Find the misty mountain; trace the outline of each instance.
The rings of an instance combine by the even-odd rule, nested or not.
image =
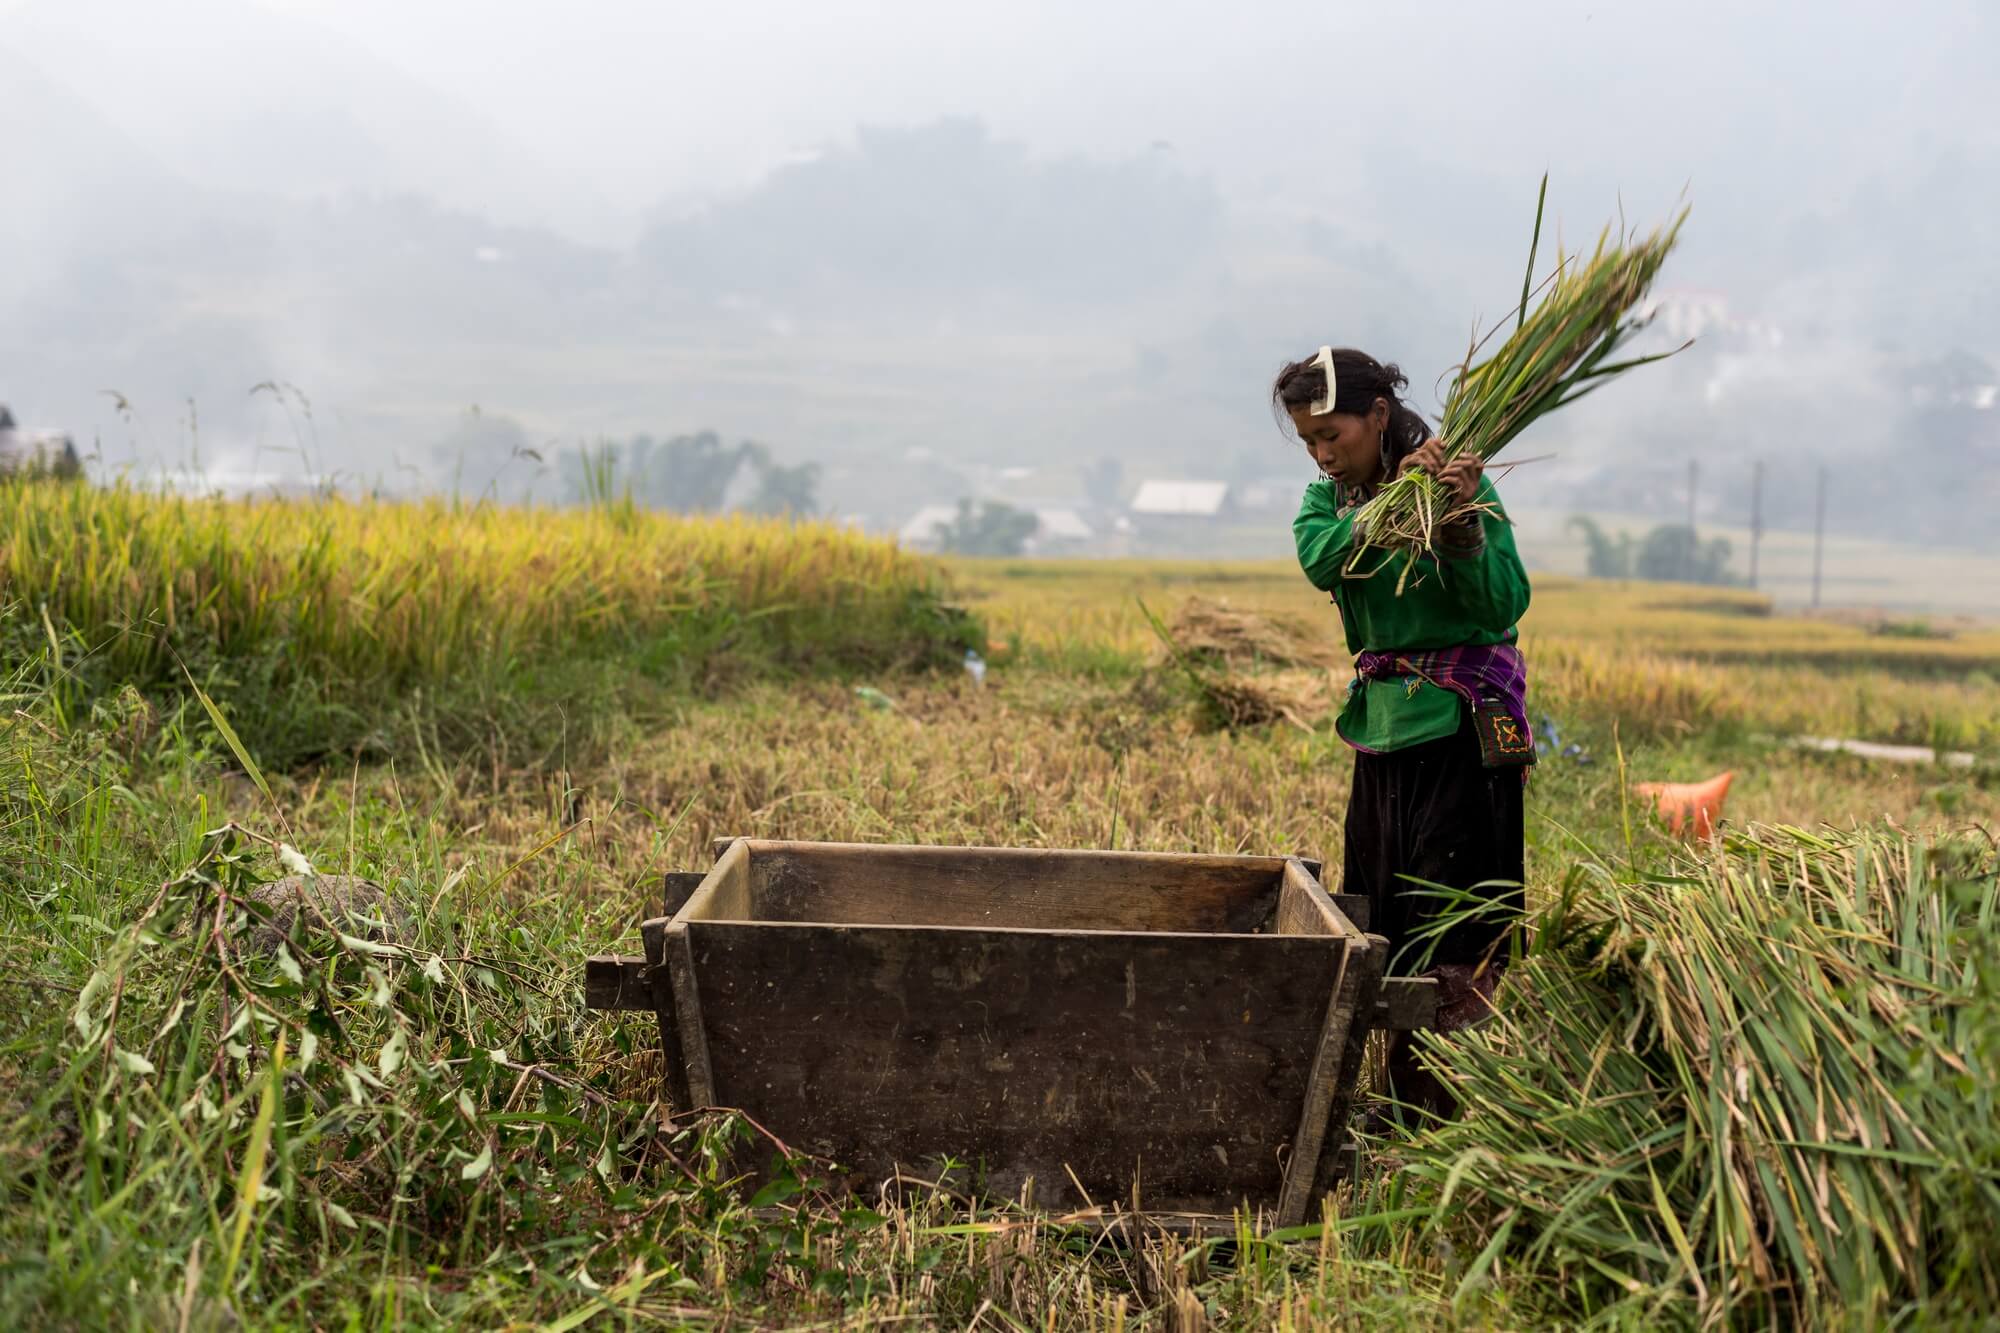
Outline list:
[[[652,227],[641,239],[638,254],[672,282],[703,294],[743,293],[797,305],[915,299],[950,310],[997,299],[1025,305],[1070,307],[1137,300],[1215,261],[1224,226],[1224,207],[1212,184],[1183,173],[1157,152],[1111,160],[1036,158],[1021,144],[999,141],[981,121],[956,117],[913,128],[861,128],[852,147],[832,146],[811,160],[785,165],[754,187]]]
[[[316,22],[249,0],[175,0],[172,4],[135,6],[112,0],[31,0],[0,16],[0,44],[12,47],[89,97],[98,114],[174,174],[210,190],[301,198],[348,193],[416,193],[513,222],[545,222],[589,201],[586,185],[558,167],[538,161],[489,118]]]
[[[0,249],[6,259],[0,277],[0,310],[29,283],[46,276],[78,254],[95,253],[140,229],[174,217],[189,188],[164,163],[98,112],[96,108],[16,50],[0,44],[0,98],[8,109],[0,118]]]

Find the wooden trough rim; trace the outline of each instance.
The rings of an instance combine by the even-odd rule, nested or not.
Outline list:
[[[1260,855],[1240,853],[1170,852],[1132,850],[886,842],[850,842],[761,838],[747,835],[716,836],[710,845],[717,862],[733,847],[740,844],[750,849],[818,850],[837,849],[894,850],[911,855],[951,853],[974,853],[1032,859],[1087,856],[1091,858],[1141,863],[1173,864],[1194,860],[1232,865],[1246,869],[1278,870],[1291,861],[1301,862],[1317,877],[1323,863],[1314,858],[1286,855]]]
[[[665,914],[675,930],[693,924],[772,925],[911,930],[933,930],[1052,934],[1129,935],[1240,939],[1310,938],[1271,931],[1192,931],[1140,930],[1118,927],[1064,929],[1029,926],[1003,926],[978,923],[917,925],[893,922],[837,922],[806,919],[770,921],[742,915],[720,916],[696,915],[709,900],[719,895],[720,882],[743,860],[760,851],[798,853],[894,850],[908,858],[977,855],[1031,863],[1082,858],[1133,865],[1184,866],[1194,860],[1214,867],[1272,874],[1281,881],[1294,880],[1316,909],[1325,928],[1319,937],[1346,941],[1366,949],[1371,937],[1335,901],[1320,882],[1321,861],[1304,857],[1077,849],[809,841],[719,836],[713,842],[716,861],[709,871],[667,874]]]

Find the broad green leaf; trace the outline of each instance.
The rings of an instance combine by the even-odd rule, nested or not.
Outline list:
[[[177,1025],[188,1008],[188,1000],[184,997],[176,1002],[156,1033],[156,1037],[163,1037]]]
[[[492,1147],[490,1141],[482,1147],[480,1154],[461,1168],[460,1175],[462,1180],[474,1180],[483,1176],[491,1168],[493,1157]]]
[[[156,1070],[152,1062],[140,1054],[119,1048],[114,1050],[114,1060],[126,1072],[136,1075],[152,1075]]]
[[[94,1008],[98,999],[110,988],[111,980],[106,973],[99,971],[91,976],[79,994],[72,1021],[80,1036],[87,1041],[92,1037],[95,1026]]]
[[[399,1027],[384,1044],[378,1056],[377,1066],[381,1076],[385,1081],[391,1078],[403,1064],[407,1051],[407,1039],[404,1030]]]

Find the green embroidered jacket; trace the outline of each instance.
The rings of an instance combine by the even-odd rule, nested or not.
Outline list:
[[[1339,608],[1349,651],[1421,651],[1514,641],[1530,598],[1529,582],[1491,480],[1483,478],[1478,495],[1492,510],[1462,531],[1439,536],[1442,556],[1423,555],[1400,597],[1395,589],[1404,555],[1378,550],[1366,551],[1351,574],[1346,567],[1356,548],[1353,500],[1343,510],[1341,489],[1328,478],[1309,483],[1293,526],[1300,567],[1315,587],[1330,592]],[[1389,751],[1454,734],[1461,722],[1462,698],[1413,676],[1356,682],[1337,721],[1337,730],[1349,742],[1369,750]]]

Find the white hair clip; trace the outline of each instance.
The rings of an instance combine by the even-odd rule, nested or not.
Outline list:
[[[1326,387],[1324,397],[1313,402],[1310,408],[1311,415],[1324,415],[1333,412],[1337,394],[1337,381],[1331,346],[1322,346],[1312,363],[1323,371]]]

